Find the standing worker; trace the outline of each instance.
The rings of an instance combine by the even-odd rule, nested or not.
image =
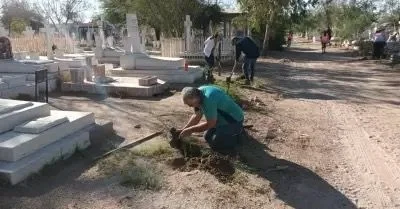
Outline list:
[[[207,75],[207,79],[208,81],[212,81],[213,79],[212,70],[214,67],[215,62],[214,51],[218,41],[219,35],[218,33],[217,33],[212,36],[208,37],[204,43],[204,48],[203,52],[205,56],[205,59],[207,63],[208,68]]]
[[[204,137],[211,148],[217,151],[229,151],[234,149],[239,143],[239,136],[243,130],[243,126],[244,114],[242,110],[236,102],[220,88],[213,86],[202,86],[198,88],[188,87],[184,88],[182,92],[183,96],[183,102],[190,107],[194,108],[194,113],[186,125],[177,132],[180,133],[180,138],[188,136],[195,132],[202,132],[206,131]],[[199,122],[204,114],[206,121],[204,122]]]
[[[250,37],[238,38],[240,37],[234,37],[232,40],[232,45],[235,46],[235,61],[233,69],[233,72],[236,68],[238,62],[242,52],[246,56],[244,57],[243,72],[246,79],[246,85],[249,85],[251,81],[252,82],[253,82],[254,76],[255,66],[257,59],[260,55],[259,47],[257,45]]]
[[[377,30],[374,36],[373,49],[373,58],[379,59],[383,58],[384,53],[384,49],[386,45],[386,41],[385,30],[384,28],[381,28]]]

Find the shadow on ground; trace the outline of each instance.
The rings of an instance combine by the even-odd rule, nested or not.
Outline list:
[[[277,197],[292,207],[298,209],[321,209],[325,208],[336,209],[353,209],[357,208],[347,197],[311,170],[295,163],[282,159],[275,158],[264,150],[268,150],[268,148],[250,135],[248,133],[245,141],[244,139],[242,146],[239,151],[240,160],[247,166],[251,168],[251,170],[255,170],[255,173],[271,182],[270,185],[277,195]],[[288,166],[287,169],[279,171],[266,171],[278,165],[281,166]]]
[[[300,65],[296,65],[296,63],[273,63],[263,60],[258,64],[256,75],[263,80],[267,84],[263,88],[268,92],[272,92],[280,94],[285,98],[317,99],[322,100],[344,100],[357,103],[383,103],[396,105],[400,105],[400,92],[396,87],[400,85],[400,81],[397,79],[400,75],[400,71],[396,71],[384,66],[368,61],[356,61],[345,64],[342,56],[332,56],[332,61],[328,60],[320,62],[313,66],[308,67],[307,63]],[[309,52],[290,52],[293,54],[281,54],[275,58],[287,58],[293,60],[304,57],[309,60],[313,60],[318,55],[315,53],[306,54]]]

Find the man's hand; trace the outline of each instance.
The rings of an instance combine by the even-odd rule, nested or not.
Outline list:
[[[188,136],[192,134],[190,130],[186,129],[183,129],[180,133],[179,138],[181,139]]]

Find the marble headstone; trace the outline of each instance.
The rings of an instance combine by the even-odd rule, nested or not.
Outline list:
[[[190,15],[186,15],[186,19],[184,23],[185,31],[185,39],[186,51],[190,52],[191,50],[191,31],[192,23],[190,19]]]
[[[141,46],[140,41],[139,28],[137,16],[136,14],[127,14],[126,16],[126,20],[128,35],[128,44],[131,45],[132,49],[132,53],[141,53]]]

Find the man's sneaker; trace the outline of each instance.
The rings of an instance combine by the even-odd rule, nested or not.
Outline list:
[[[250,85],[250,80],[246,80],[245,83],[245,85]]]

